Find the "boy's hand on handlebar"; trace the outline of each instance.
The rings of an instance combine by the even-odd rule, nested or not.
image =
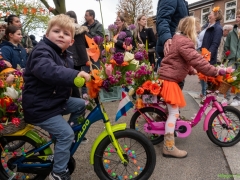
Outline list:
[[[87,81],[89,81],[91,78],[90,74],[87,73],[83,71],[79,72],[77,76],[82,77]]]

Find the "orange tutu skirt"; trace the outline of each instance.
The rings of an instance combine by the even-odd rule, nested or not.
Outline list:
[[[179,106],[177,107],[182,107],[186,106],[186,102],[184,98],[182,91],[177,83],[165,80],[164,81],[161,90],[160,94],[163,98],[165,102],[169,104]]]

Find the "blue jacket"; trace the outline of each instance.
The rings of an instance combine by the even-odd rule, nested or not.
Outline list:
[[[176,31],[176,29],[180,20],[181,19],[189,15],[188,8],[188,3],[184,0],[159,0],[158,3],[156,19],[156,27],[158,36],[156,49],[160,56],[162,57],[164,56],[163,52],[164,48],[164,44],[168,39],[172,39],[172,38]]]
[[[21,68],[24,68],[26,64],[27,58],[27,53],[25,49],[20,45],[17,46],[17,47],[12,44],[11,42],[3,40],[3,41],[0,45],[2,55],[5,60],[10,62],[11,63],[13,68],[17,68],[17,64],[19,64]]]
[[[218,48],[220,44],[223,33],[222,27],[219,21],[217,21],[214,25],[208,28],[205,33],[203,38],[202,47],[200,48],[204,48],[209,49],[207,50],[211,52],[211,57],[210,64],[214,65],[215,64],[217,63],[217,58]],[[207,24],[206,27],[208,26]]]
[[[63,52],[57,45],[53,43],[45,37],[33,48],[25,68],[24,77],[24,81],[25,83],[23,91],[22,102],[25,122],[32,123],[42,122],[52,117],[63,113],[64,110],[66,110],[66,103],[69,97],[71,92],[71,88],[75,86],[74,83],[74,78],[78,75],[79,71],[73,69],[73,60],[69,52],[65,51]]]

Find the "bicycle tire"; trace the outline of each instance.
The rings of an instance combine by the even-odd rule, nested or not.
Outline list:
[[[25,136],[5,136],[0,138],[0,143],[2,147],[3,148],[0,148],[1,159],[0,168],[0,179],[3,180],[8,180],[10,176],[9,175],[6,171],[6,169],[4,168],[2,160],[5,157],[1,156],[6,152],[3,152],[5,146],[14,141],[17,141],[24,142],[23,144],[27,143],[33,146],[33,147],[37,147],[38,146],[36,142],[29,138]],[[37,180],[42,180],[46,178],[48,176],[46,175],[37,174],[36,177],[30,179]],[[38,153],[41,155],[45,155],[43,151],[42,151]],[[11,152],[17,149],[12,149],[8,152]],[[19,147],[19,144],[18,145]]]
[[[126,130],[114,132],[114,135],[117,140],[122,142],[121,139],[129,138],[131,139],[133,143],[135,141],[140,144],[145,151],[146,153],[146,164],[144,168],[141,173],[137,175],[133,178],[128,178],[134,180],[138,180],[149,179],[153,172],[156,164],[156,154],[154,148],[154,147],[150,141],[142,134],[132,129],[126,129]],[[110,180],[116,179],[111,176],[106,170],[104,166],[104,160],[103,162],[104,154],[106,149],[111,143],[109,136],[107,136],[100,142],[95,152],[94,159],[94,170],[97,175],[99,179]],[[127,153],[123,155],[126,157],[127,156],[128,157]],[[137,154],[137,157],[141,157],[143,155],[139,156]],[[119,158],[117,154],[114,155]],[[127,164],[129,165],[132,163],[130,162]],[[141,150],[141,148],[140,148],[136,150]],[[123,164],[119,163],[123,166],[125,166]],[[120,159],[117,160],[121,161]]]
[[[130,121],[130,128],[132,129],[136,129],[136,123],[139,117],[141,116],[141,113],[147,113],[147,112],[150,113],[155,113],[162,119],[160,120],[166,121],[167,117],[165,113],[158,109],[153,107],[145,107],[140,109],[134,113]],[[156,145],[160,143],[164,140],[164,136],[162,135],[159,136],[155,138],[152,138],[151,136],[150,141],[154,144],[152,145]],[[140,128],[144,131],[142,126],[142,128]],[[144,134],[144,133],[140,131],[140,132]],[[139,111],[140,111],[142,112],[140,113]],[[152,136],[155,137],[155,135]],[[147,124],[147,121],[146,122]]]
[[[227,112],[230,112],[234,114],[238,119],[238,132],[236,136],[229,142],[224,142],[220,141],[223,139],[220,137],[218,137],[218,135],[216,131],[214,130],[215,131],[215,135],[214,136],[213,127],[216,127],[216,124],[213,124],[217,121],[214,122],[214,121],[220,113],[218,110],[214,112],[212,116],[210,118],[208,125],[208,130],[206,132],[210,140],[215,144],[221,147],[229,147],[234,145],[240,141],[240,129],[239,129],[240,123],[240,112],[239,110],[235,108],[230,106],[225,106],[227,107],[223,107],[224,109],[225,114],[227,115]],[[224,124],[223,123],[222,128],[225,128]],[[225,141],[225,139],[222,140]]]

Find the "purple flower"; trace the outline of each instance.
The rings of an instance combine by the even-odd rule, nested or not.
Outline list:
[[[109,51],[111,54],[114,54],[116,50],[115,48],[110,48]]]
[[[97,45],[101,45],[102,44],[104,39],[100,36],[96,36],[92,39],[94,39],[94,41]]]
[[[144,53],[140,51],[136,52],[138,53],[135,53],[134,57],[135,59],[140,61],[144,59]]]
[[[118,31],[117,30],[117,26],[113,24],[112,24],[108,26],[108,30],[114,32]]]
[[[118,36],[120,39],[124,39],[127,35],[124,31],[121,31]]]
[[[133,24],[129,25],[129,30],[133,30],[137,27]]]
[[[132,38],[130,37],[125,38],[125,42],[124,40],[126,46],[129,46],[132,42]]]
[[[22,72],[18,70],[17,70],[13,73],[18,76],[22,76]]]
[[[106,54],[105,48],[103,51],[102,49],[102,56],[105,56]]]
[[[0,60],[0,68],[5,68],[6,65],[4,61],[2,60]]]
[[[15,112],[18,108],[18,107],[15,103],[11,103],[6,109],[7,112]]]
[[[106,62],[106,58],[102,58],[102,60],[101,60],[104,65]]]
[[[122,53],[118,52],[119,53],[115,53],[113,58],[119,66],[120,65],[123,63],[124,59],[124,55]]]
[[[107,79],[103,81],[102,86],[105,90],[109,92],[110,84],[109,80]]]

